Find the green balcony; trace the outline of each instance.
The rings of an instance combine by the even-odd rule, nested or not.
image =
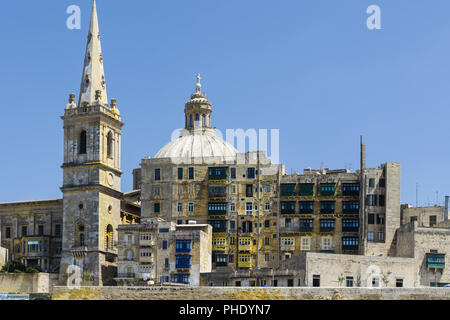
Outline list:
[[[427,268],[445,269],[445,254],[435,253],[427,253],[426,256]]]

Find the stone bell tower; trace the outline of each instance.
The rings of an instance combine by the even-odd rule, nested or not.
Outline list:
[[[61,284],[66,285],[84,284],[107,285],[115,274],[117,254],[115,246],[117,242],[117,228],[120,223],[121,181],[121,129],[123,125],[115,98],[108,105],[96,5],[94,0],[88,37],[78,105],[76,104],[75,94],[71,94],[63,116],[64,126],[64,144],[63,185],[61,189],[63,193],[63,243],[60,273]],[[75,266],[79,273],[71,274]]]

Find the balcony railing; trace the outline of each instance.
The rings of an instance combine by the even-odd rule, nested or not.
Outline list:
[[[183,247],[181,248],[176,248],[176,253],[191,253],[191,248]]]
[[[208,196],[211,198],[225,198],[227,197],[227,193],[225,192],[208,192]]]
[[[359,247],[358,245],[346,245],[344,246],[343,244],[342,249],[344,251],[356,251],[360,248]]]
[[[357,227],[347,227],[343,226],[342,228],[342,232],[347,232],[354,233],[359,232],[359,228]]]
[[[118,273],[118,276],[116,277],[121,278],[135,278],[135,274],[133,273]]]
[[[333,227],[320,227],[320,232],[324,232],[322,233],[329,232],[334,232],[335,228]]]
[[[307,226],[300,226],[299,231],[302,232],[313,232],[313,227]]]
[[[176,264],[176,269],[190,269],[191,267],[191,265],[189,264],[185,264],[180,263]]]
[[[227,210],[225,209],[223,210],[208,210],[208,215],[227,215]]]

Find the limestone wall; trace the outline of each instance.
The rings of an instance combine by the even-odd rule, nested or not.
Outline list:
[[[400,300],[450,300],[450,288],[394,288],[308,288],[296,287],[286,288],[224,287],[154,287],[84,287],[79,289],[63,287],[55,287],[53,291],[53,300],[78,300],[82,299],[99,300],[310,300],[314,299],[319,300]]]
[[[7,273],[5,274],[0,274],[0,292],[9,293],[48,293],[50,290],[50,281],[49,274],[47,273],[28,274],[24,273]]]

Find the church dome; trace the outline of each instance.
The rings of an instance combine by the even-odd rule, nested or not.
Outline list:
[[[212,157],[218,158],[219,161],[233,160],[236,156],[238,152],[233,146],[214,134],[214,131],[206,130],[191,131],[172,141],[165,146],[156,154],[155,158],[185,158],[188,160],[193,157],[207,158]]]
[[[185,129],[181,131],[180,137],[172,141],[165,146],[156,154],[155,158],[177,158],[177,161],[186,162],[191,162],[193,158],[207,158],[216,162],[233,161],[239,152],[231,145],[215,134],[215,129],[211,127],[211,115],[212,111],[211,104],[206,98],[206,94],[201,92],[202,86],[200,82],[201,76],[197,74],[196,92],[191,95],[191,99],[185,103]]]

